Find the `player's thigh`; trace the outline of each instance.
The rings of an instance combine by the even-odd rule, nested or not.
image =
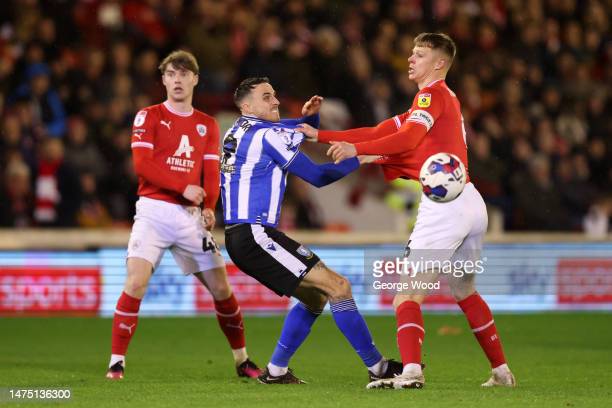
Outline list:
[[[171,251],[175,260],[185,275],[216,269],[224,268],[225,264],[219,248],[214,239],[211,233],[204,228],[201,223],[200,209],[196,207],[183,207],[175,220],[179,232]]]
[[[452,258],[453,271],[448,276],[448,281],[451,293],[457,301],[463,300],[475,292],[475,279],[476,275],[484,271],[484,261],[482,257],[482,244],[484,237],[484,231],[479,231],[468,236],[454,254]]]
[[[194,275],[209,291],[215,300],[218,301],[224,300],[230,297],[232,293],[232,290],[228,280],[225,266],[214,268],[200,272],[195,273]]]
[[[139,258],[148,261],[154,269],[158,267],[161,260],[166,249],[172,245],[174,238],[174,233],[171,226],[166,224],[169,217],[170,204],[149,199],[145,200],[141,199],[137,202],[135,220],[131,231],[127,249],[127,258]]]
[[[236,224],[226,228],[225,234],[226,248],[231,259],[238,268],[281,296],[292,296],[302,280],[319,261],[319,257],[307,248],[274,228],[262,226],[257,224]]]

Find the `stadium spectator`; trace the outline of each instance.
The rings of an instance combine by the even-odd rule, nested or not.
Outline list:
[[[77,225],[76,216],[81,200],[81,190],[78,175],[72,167],[64,159],[64,147],[62,141],[56,138],[48,138],[43,142],[40,155],[37,164],[36,174],[34,219],[38,225],[44,226],[72,227]]]
[[[34,197],[31,187],[31,176],[29,167],[22,161],[18,160],[13,160],[8,164],[4,173],[4,177],[3,184],[0,195],[0,226],[5,227],[30,227],[34,225],[33,213],[34,205]]]
[[[26,69],[26,74],[27,82],[22,84],[17,88],[10,101],[25,101],[31,105],[35,115],[35,119],[36,123],[40,123],[44,126],[46,134],[53,137],[60,137],[64,135],[66,128],[64,107],[56,91],[51,87],[50,80],[50,71],[48,66],[43,63],[37,63],[30,66]]]

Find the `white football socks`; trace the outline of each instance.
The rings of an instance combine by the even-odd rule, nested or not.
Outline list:
[[[237,366],[239,365],[248,359],[248,357],[245,346],[244,348],[236,349],[232,349],[232,351],[233,357]]]
[[[276,377],[284,375],[288,372],[288,367],[283,367],[277,366],[273,364],[270,361],[267,366],[269,372],[272,376]]]
[[[422,371],[421,364],[411,363],[404,365],[402,375],[415,376],[417,376],[422,375]]]
[[[368,366],[368,370],[372,372],[374,375],[379,376],[385,373],[387,369],[388,363],[387,359],[381,358],[377,363],[372,366]]]
[[[111,360],[110,358],[109,368],[116,364],[116,363],[121,361],[122,362],[122,366],[125,367],[126,363],[125,362],[125,356],[123,355],[111,354]]]

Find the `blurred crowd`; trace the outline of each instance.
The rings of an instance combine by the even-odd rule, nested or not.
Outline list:
[[[407,78],[407,62],[414,36],[422,31],[443,31],[454,37],[459,53],[447,81],[460,99],[466,124],[471,177],[489,204],[502,212],[506,230],[577,230],[602,227],[610,215],[612,187],[612,40],[610,33],[612,3],[608,0],[338,0],[190,0],[57,0],[53,1],[17,0],[0,2],[0,113],[2,120],[0,144],[0,226],[92,226],[129,225],[133,216],[137,181],[131,165],[130,128],[136,110],[164,99],[157,64],[173,48],[192,50],[201,65],[201,78],[194,101],[197,108],[212,114],[236,111],[230,95],[238,82],[247,76],[268,75],[280,96],[285,115],[297,114],[304,100],[315,93],[326,97],[323,125],[330,128],[369,126],[409,108],[417,89]],[[320,209],[296,188],[287,196],[293,211],[289,227],[324,227]],[[363,177],[370,179],[373,169],[363,169]]]

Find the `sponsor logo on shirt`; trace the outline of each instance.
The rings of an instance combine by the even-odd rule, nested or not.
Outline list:
[[[133,125],[136,127],[142,126],[144,124],[147,113],[147,111],[139,111],[136,116]]]
[[[425,108],[429,107],[431,104],[431,94],[429,93],[423,93],[419,95],[417,103],[418,107]]]
[[[434,124],[434,119],[431,114],[426,111],[422,110],[414,110],[410,115],[408,121],[419,123],[425,126],[427,128],[428,132]]]

